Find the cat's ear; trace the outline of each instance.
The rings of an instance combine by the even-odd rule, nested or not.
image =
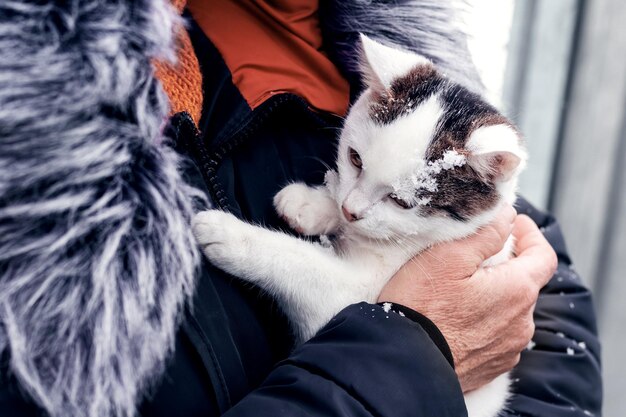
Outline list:
[[[403,76],[419,65],[432,65],[428,59],[420,55],[410,52],[392,48],[375,41],[360,33],[362,49],[361,60],[360,58],[361,71],[367,86],[377,90],[386,90],[396,78]]]
[[[468,164],[477,172],[487,180],[495,182],[505,182],[509,180],[524,167],[527,157],[527,153],[523,146],[522,141],[517,131],[513,128],[505,124],[498,124],[481,127],[472,132],[466,145],[466,149],[469,153],[467,157]]]

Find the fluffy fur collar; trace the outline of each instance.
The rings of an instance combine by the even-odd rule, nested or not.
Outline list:
[[[173,343],[181,308],[193,292],[198,253],[188,225],[196,192],[185,184],[178,173],[179,157],[161,142],[160,127],[168,110],[149,61],[155,57],[169,54],[175,14],[164,0],[48,0],[35,2],[5,1],[0,3],[0,354],[8,353],[11,371],[33,399],[53,417],[131,417],[145,387],[160,375]],[[465,37],[453,22],[459,0],[421,0],[385,2],[366,0],[339,0],[327,3],[321,15],[332,51],[344,59],[353,55],[354,35],[360,31],[380,40],[409,48],[428,56],[460,82],[480,88],[465,45]],[[345,65],[347,75],[355,69]]]
[[[171,53],[170,46],[175,13],[164,0],[49,0],[36,2],[4,1],[0,3],[0,352],[9,352],[10,370],[30,396],[53,417],[108,416],[130,417],[135,414],[135,406],[145,385],[160,373],[173,343],[181,308],[194,289],[194,270],[199,259],[189,227],[193,191],[180,179],[177,155],[161,142],[160,129],[168,111],[164,96],[154,78],[150,59]]]
[[[358,34],[362,33],[386,45],[409,50],[427,57],[448,77],[469,89],[481,93],[484,88],[474,65],[468,49],[463,14],[469,10],[467,0],[336,0],[321,2],[320,17],[324,40],[332,57],[349,80],[356,94],[360,89],[358,61]]]

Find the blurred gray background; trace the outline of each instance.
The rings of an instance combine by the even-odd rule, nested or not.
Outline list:
[[[472,36],[470,48],[493,101],[519,126],[526,137],[530,153],[529,165],[521,180],[521,192],[534,204],[555,213],[561,224],[577,270],[594,293],[603,350],[603,368],[605,383],[604,417],[626,417],[626,361],[621,353],[626,353],[626,271],[626,0],[470,0],[472,7],[467,16],[467,27]]]

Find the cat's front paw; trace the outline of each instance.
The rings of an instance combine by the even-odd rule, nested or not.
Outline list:
[[[229,213],[217,210],[208,210],[196,214],[192,220],[192,229],[195,237],[208,259],[212,261],[215,265],[232,273],[245,259],[249,250],[246,238],[246,228],[248,225]]]
[[[291,228],[304,235],[323,235],[332,233],[336,228],[338,224],[337,217],[337,209],[334,200],[327,196],[326,192],[322,189],[313,188],[301,183],[295,183],[287,186],[280,191],[274,198],[274,205],[278,214],[288,223]]]

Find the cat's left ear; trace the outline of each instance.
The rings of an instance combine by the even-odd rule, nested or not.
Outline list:
[[[525,165],[527,158],[527,153],[523,145],[522,139],[514,128],[505,124],[498,124],[481,127],[472,132],[466,145],[466,149],[469,153],[467,157],[468,163],[477,172],[487,180],[495,182],[505,182],[510,180],[513,176],[521,171]]]
[[[391,85],[394,80],[405,75],[417,66],[422,65],[433,65],[428,59],[420,55],[406,51],[389,47],[371,39],[361,33],[362,52],[360,61],[362,74],[368,87],[378,90],[387,90]]]

